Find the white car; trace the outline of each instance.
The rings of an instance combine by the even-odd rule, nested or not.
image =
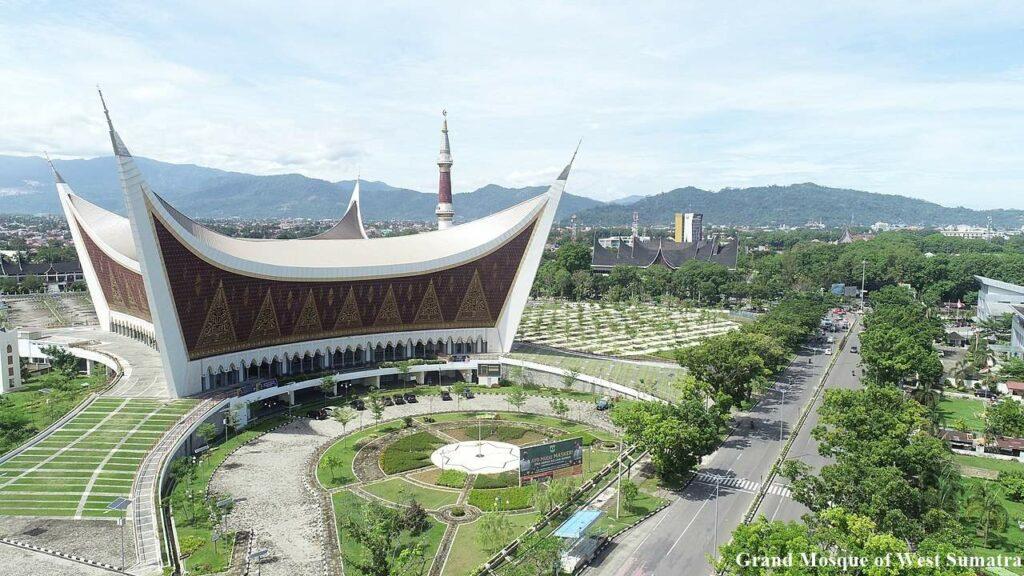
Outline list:
[[[824,354],[826,355],[830,355],[832,354],[832,350],[831,348],[827,348],[824,350]]]

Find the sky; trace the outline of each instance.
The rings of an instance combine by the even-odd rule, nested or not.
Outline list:
[[[567,191],[601,200],[652,194],[688,185],[708,189],[805,182],[916,197],[951,206],[1024,209],[1024,7],[1020,2],[558,2],[218,2],[130,3],[0,0],[0,154],[92,157],[111,153],[95,88],[101,84],[119,132],[134,155],[259,174],[299,173],[333,181],[361,177],[424,191],[436,190],[441,109],[448,109],[456,193],[491,183],[514,187],[550,184],[582,138],[579,157]]]

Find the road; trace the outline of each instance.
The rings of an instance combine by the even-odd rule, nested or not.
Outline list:
[[[783,373],[775,386],[749,414],[738,416],[734,430],[716,452],[706,458],[698,476],[680,494],[678,499],[657,515],[608,545],[588,570],[589,574],[605,576],[667,576],[712,574],[708,557],[727,540],[750,506],[765,474],[771,468],[802,409],[808,403],[832,356],[817,353],[802,352]],[[807,510],[789,498],[783,479],[777,479],[766,496],[758,513],[772,517],[796,519]],[[851,371],[858,368],[859,356],[850,352],[850,344],[860,345],[854,335],[835,359],[835,366],[826,382],[826,387],[853,387],[857,382]],[[808,432],[817,422],[817,413],[810,414],[790,453],[813,466],[824,465]]]

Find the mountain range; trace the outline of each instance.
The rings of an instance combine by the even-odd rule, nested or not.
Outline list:
[[[1019,228],[1024,222],[1023,210],[974,210],[961,207],[951,208],[918,199],[803,183],[738,189],[728,188],[715,192],[687,186],[652,196],[633,195],[608,203],[566,193],[563,197],[556,218],[565,221],[574,213],[584,226],[626,226],[637,211],[642,225],[672,225],[674,212],[700,211],[708,224],[747,226],[799,226],[815,220],[827,226],[868,225],[880,221],[907,225],[940,226],[960,224],[986,225],[990,220],[998,228]],[[174,164],[138,157],[137,164],[153,188],[184,213],[197,218],[278,218],[289,217],[328,218],[339,217],[355,182],[350,181],[331,182],[296,174],[260,176],[186,164]],[[60,213],[50,170],[41,157],[0,156],[0,213]],[[405,220],[433,220],[437,193],[393,187],[383,182],[363,181],[361,185],[362,213],[366,221]],[[113,156],[79,160],[58,160],[53,163],[76,192],[104,208],[123,213],[123,201]],[[457,222],[479,218],[544,192],[546,187],[507,188],[491,183],[474,191],[454,195]]]

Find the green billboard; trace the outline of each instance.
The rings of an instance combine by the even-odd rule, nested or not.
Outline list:
[[[534,481],[583,474],[583,438],[573,438],[520,448],[520,484],[526,484]]]

